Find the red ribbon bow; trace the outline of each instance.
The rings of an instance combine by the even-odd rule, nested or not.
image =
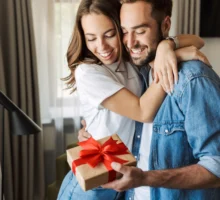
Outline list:
[[[87,140],[82,142],[79,142],[79,145],[84,149],[80,151],[79,156],[80,158],[72,162],[72,170],[75,175],[75,173],[76,167],[83,164],[87,164],[91,166],[93,168],[99,164],[99,163],[103,162],[103,163],[109,172],[109,182],[116,179],[116,173],[111,167],[111,163],[113,162],[117,162],[122,164],[128,161],[124,160],[117,157],[114,155],[119,155],[128,154],[127,149],[127,147],[122,143],[117,144],[117,140],[113,140],[112,136],[102,145],[100,144],[95,140],[92,137]]]

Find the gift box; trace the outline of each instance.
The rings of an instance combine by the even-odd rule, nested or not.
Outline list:
[[[131,166],[136,166],[136,160],[121,140],[117,134],[95,141],[92,137],[86,141],[80,142],[79,143],[80,146],[67,150],[67,159],[68,163],[76,177],[82,189],[86,191],[99,186],[106,183],[114,180],[120,176],[120,174],[115,172],[111,167],[111,162],[118,162],[124,165]]]

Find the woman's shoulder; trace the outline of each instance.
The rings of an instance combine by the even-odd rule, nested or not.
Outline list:
[[[102,71],[103,69],[103,67],[101,65],[97,64],[91,64],[83,63],[79,65],[78,65],[76,69],[76,70],[77,75],[79,73],[85,73],[95,71]]]
[[[98,77],[99,76],[110,76],[110,74],[108,70],[104,67],[102,65],[96,64],[90,64],[85,63],[78,65],[75,71],[75,75],[76,79],[79,79],[81,77],[83,78],[87,76],[87,77],[90,76]]]

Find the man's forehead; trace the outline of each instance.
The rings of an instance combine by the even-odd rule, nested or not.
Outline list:
[[[152,8],[151,4],[147,3],[143,1],[138,1],[136,2],[130,3],[126,3],[122,4],[120,15],[121,25],[123,27],[129,27],[139,25],[137,24],[149,23],[150,20],[154,20],[153,19],[151,15]]]
[[[127,13],[128,12],[132,13],[133,12],[141,12],[146,13],[146,12],[150,14],[151,14],[152,8],[151,4],[146,2],[147,1],[135,1],[137,2],[124,3],[122,4],[121,9],[121,14]]]

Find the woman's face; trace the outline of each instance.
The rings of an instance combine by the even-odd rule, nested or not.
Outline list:
[[[117,32],[115,27],[111,20],[109,18],[102,14],[98,14],[92,13],[93,14],[84,15],[81,20],[82,26],[84,32],[86,44],[88,49],[104,64],[111,64],[117,61],[119,56],[119,41],[117,36]]]

